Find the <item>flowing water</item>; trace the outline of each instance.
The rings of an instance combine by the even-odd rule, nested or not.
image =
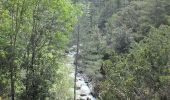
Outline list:
[[[85,80],[87,77],[85,77],[85,75],[78,73],[77,72],[76,80],[77,78],[76,83],[76,100],[97,100],[91,95],[92,91],[92,86],[89,81]],[[75,58],[75,56],[76,52],[72,49],[75,49],[75,47],[74,45],[71,49],[70,47],[69,53],[67,55],[69,60],[68,60],[67,64],[70,68],[71,66],[72,72],[71,71],[70,76],[73,80],[74,82],[75,68],[74,62]],[[74,92],[74,88],[69,89],[73,92]]]

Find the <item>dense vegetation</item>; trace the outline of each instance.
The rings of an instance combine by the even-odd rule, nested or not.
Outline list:
[[[0,0],[0,99],[7,100],[72,100],[73,96],[68,89],[72,86],[69,77],[69,69],[67,69],[63,63],[66,63],[65,51],[71,45],[78,44],[80,52],[78,56],[78,71],[87,75],[92,81],[94,88],[93,94],[100,100],[170,100],[170,26],[170,0],[71,0]],[[84,13],[80,14],[82,10]]]
[[[69,72],[64,68],[63,61],[65,59],[64,55],[64,48],[68,41],[69,33],[72,29],[77,20],[77,16],[80,11],[77,6],[68,0],[0,0],[0,96],[4,100],[14,99],[19,100],[24,100],[22,99],[31,100],[48,100],[46,99],[55,100],[67,100],[70,96],[68,89],[69,83],[67,80]]]
[[[79,71],[87,74],[93,81],[95,85],[94,92],[97,97],[102,100],[169,100],[170,98],[170,52],[169,54],[170,48],[170,0],[87,0],[82,2],[86,5],[84,15],[81,19],[80,23],[81,31],[80,41],[82,45],[81,47],[80,60],[79,64],[81,69]]]

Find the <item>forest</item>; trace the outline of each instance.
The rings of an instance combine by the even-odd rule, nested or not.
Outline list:
[[[0,0],[0,100],[170,100],[170,0]]]

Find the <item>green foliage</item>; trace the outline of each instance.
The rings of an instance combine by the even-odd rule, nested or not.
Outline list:
[[[54,100],[58,100],[57,96],[60,99],[67,100],[68,98],[63,97],[67,97],[69,90],[66,94],[61,94],[55,93],[55,96],[51,91],[53,88],[56,92],[62,90],[61,86],[64,85],[63,92],[64,93],[70,86],[67,81],[68,80],[68,73],[67,69],[62,68],[60,63],[62,63],[63,53],[65,47],[68,42],[69,34],[73,29],[73,26],[76,24],[78,15],[81,11],[79,6],[74,4],[69,0],[14,0],[10,1],[2,0],[0,2],[0,70],[0,96],[3,99],[9,99],[8,96],[10,96],[12,100],[14,99],[21,100],[25,99],[30,100],[45,100],[51,98]],[[65,81],[67,82],[65,85],[60,83]],[[57,85],[54,87],[52,86]],[[61,72],[58,71],[61,70]]]
[[[132,100],[167,100],[170,98],[168,93],[170,93],[169,88],[169,52],[170,41],[168,40],[169,36],[169,10],[169,1],[167,0],[127,0],[102,0],[98,1],[92,0],[86,3],[91,5],[89,6],[87,5],[88,12],[88,16],[86,15],[83,16],[81,22],[81,33],[80,35],[82,47],[81,49],[80,56],[82,63],[80,67],[86,74],[91,75],[90,73],[100,73],[102,76],[102,78],[98,78],[94,75],[94,79],[96,83],[95,93],[100,99],[105,100]],[[96,11],[95,16],[93,11]],[[95,27],[98,26],[98,28]]]
[[[80,64],[81,68],[82,71],[84,72],[90,77],[94,79],[96,78],[100,78],[101,76],[99,72],[101,64],[102,59],[101,61],[102,56],[100,52],[101,52],[101,48],[100,48],[103,44],[99,42],[101,38],[100,35],[101,34],[98,34],[97,28],[96,31],[87,33],[87,35],[85,39],[84,37],[84,42],[81,44],[83,45],[82,48],[81,57],[82,63]]]
[[[159,98],[164,97],[169,98],[168,94],[166,94],[170,92],[164,87],[169,87],[169,76],[170,74],[165,71],[165,70],[169,69],[169,60],[168,56],[170,55],[168,51],[170,50],[170,42],[168,38],[170,34],[169,33],[170,27],[166,26],[162,26],[158,29],[153,29],[150,33],[148,38],[146,38],[138,44],[136,42],[132,47],[132,48],[129,53],[125,56],[120,58],[121,59],[116,62],[114,61],[118,58],[113,59],[112,63],[109,61],[105,61],[105,66],[107,66],[107,68],[105,68],[107,80],[112,80],[107,84],[110,84],[111,90],[107,90],[112,93],[114,93],[110,96],[114,95],[113,96],[118,99],[123,97],[133,99],[137,99],[137,98],[141,99],[143,98],[148,99]],[[109,95],[105,95],[109,92],[106,92],[106,94],[104,94],[104,98]],[[155,98],[154,95],[158,95]],[[162,92],[164,91],[168,91],[166,92]]]

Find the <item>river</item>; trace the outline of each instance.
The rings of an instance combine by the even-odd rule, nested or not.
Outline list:
[[[76,83],[76,100],[96,100],[95,97],[94,97],[91,95],[92,91],[92,86],[89,81],[85,80],[87,77],[85,75],[78,73],[77,72],[76,80],[77,78]],[[76,46],[72,46],[69,51],[69,53],[67,53],[68,60],[67,65],[69,67],[71,67],[72,71],[71,70],[70,76],[73,80],[74,82],[75,68],[74,62],[75,58],[76,51],[75,53],[74,48],[75,50]],[[74,93],[74,88],[69,89]]]

